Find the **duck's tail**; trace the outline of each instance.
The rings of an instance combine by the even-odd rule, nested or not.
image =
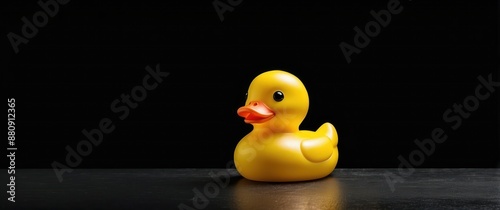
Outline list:
[[[334,126],[330,123],[326,122],[317,129],[316,132],[326,135],[327,137],[331,139],[334,146],[335,147],[337,146],[338,140],[338,135],[336,130]]]

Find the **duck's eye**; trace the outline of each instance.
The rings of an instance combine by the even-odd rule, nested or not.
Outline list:
[[[284,98],[284,94],[280,91],[276,91],[275,93],[274,91],[273,98],[276,102],[279,102],[283,100]]]

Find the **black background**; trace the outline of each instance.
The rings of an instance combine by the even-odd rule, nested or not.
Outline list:
[[[224,13],[224,22],[220,20],[211,1],[143,1],[121,2],[83,1],[73,0],[59,8],[59,12],[26,44],[21,44],[16,55],[6,36],[9,32],[21,34],[22,17],[32,18],[34,13],[41,10],[36,1],[9,1],[1,13],[5,16],[4,56],[6,65],[2,71],[3,89],[16,100],[17,166],[23,168],[50,168],[53,161],[65,163],[66,145],[74,148],[83,138],[82,129],[95,129],[102,118],[110,118],[116,127],[112,133],[104,135],[103,142],[77,165],[81,168],[111,168],[224,167],[233,157],[233,150],[237,143],[251,128],[235,112],[244,103],[246,88],[256,75],[267,70],[280,69],[293,73],[304,82],[310,95],[310,110],[300,129],[316,130],[323,122],[331,122],[338,129],[340,157],[338,167],[399,167],[398,155],[405,157],[418,148],[412,141],[430,137],[434,128],[443,128],[449,137],[418,167],[497,167],[500,162],[499,119],[499,91],[495,92],[454,131],[441,117],[445,111],[474,93],[478,76],[493,73],[495,81],[499,81],[498,8],[494,1],[474,2],[401,0],[403,12],[392,16],[391,22],[358,54],[353,55],[349,65],[338,46],[342,41],[353,45],[354,27],[364,28],[366,23],[373,20],[369,10],[387,9],[387,1],[260,2],[245,0],[231,11]],[[171,74],[121,121],[110,109],[111,102],[140,84],[147,73],[144,67],[157,65]]]

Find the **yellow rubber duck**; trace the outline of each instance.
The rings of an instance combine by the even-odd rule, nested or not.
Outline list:
[[[308,112],[309,102],[307,90],[299,78],[288,72],[280,70],[272,70],[259,74],[250,84],[247,94],[246,105],[237,109],[237,114],[244,118],[245,122],[253,125],[253,130],[239,141],[234,152],[234,159],[236,168],[241,175],[247,179],[256,181],[277,182],[287,182],[313,180],[325,177],[332,173],[338,161],[338,150],[337,146],[338,138],[337,132],[333,125],[327,122],[322,125],[315,131],[299,130],[299,126]]]

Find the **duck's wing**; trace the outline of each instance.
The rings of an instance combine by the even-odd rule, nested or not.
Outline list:
[[[319,136],[314,138],[303,140],[301,143],[301,151],[305,158],[312,162],[321,162],[327,160],[332,155],[334,148],[334,147],[331,140],[326,136],[322,135],[321,136],[317,135]]]
[[[332,154],[335,148],[337,147],[338,139],[337,131],[333,125],[329,123],[325,123],[316,130],[317,137],[309,139],[303,140],[301,144],[301,150],[305,158],[312,162],[321,162],[327,160]]]

